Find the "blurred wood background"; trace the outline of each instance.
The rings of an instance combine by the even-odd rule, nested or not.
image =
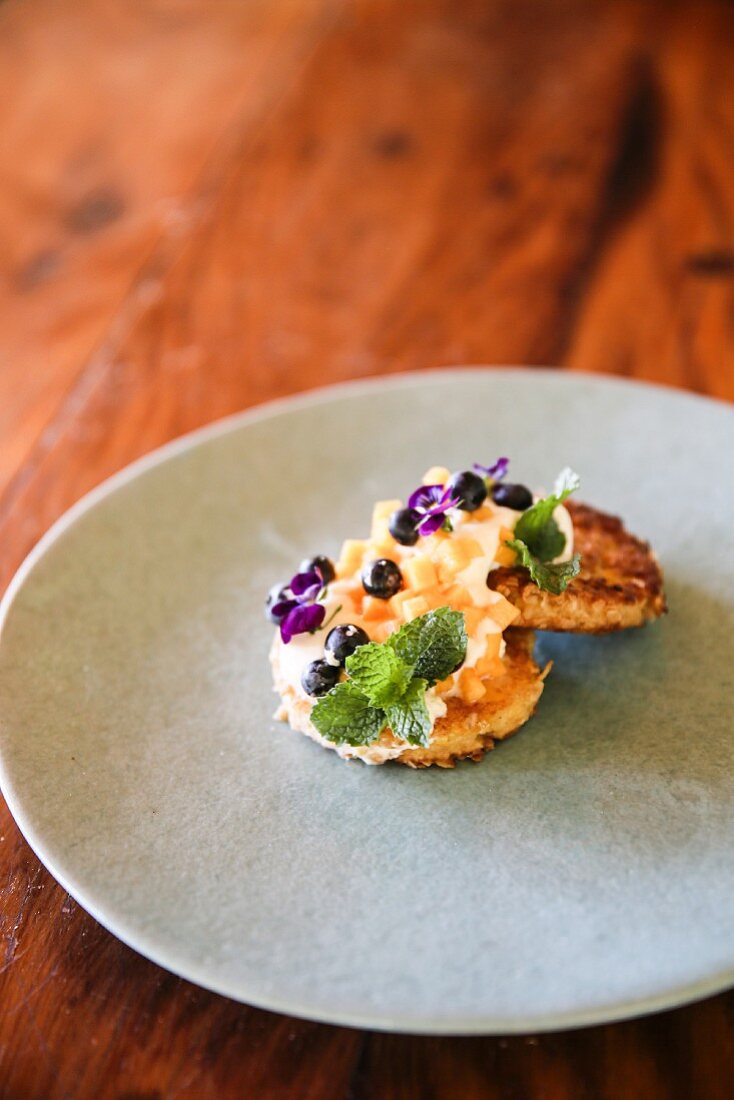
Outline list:
[[[621,0],[40,0],[8,0],[0,9],[0,233],[0,519],[2,586],[52,520],[92,485],[137,456],[187,429],[268,398],[347,378],[456,363],[545,364],[638,377],[734,399],[734,4],[709,0],[634,3]],[[553,1035],[443,1040],[371,1034],[288,1019],[225,1001],[158,970],[108,935],[55,884],[24,843],[3,804],[0,810],[0,1096],[23,1100],[66,1098],[254,1097],[335,1100],[439,1098],[727,1098],[734,1075],[734,994],[636,1022]]]

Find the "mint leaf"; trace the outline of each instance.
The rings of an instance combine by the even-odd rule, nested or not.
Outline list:
[[[412,681],[399,702],[386,708],[387,722],[394,735],[412,745],[428,746],[432,723],[425,701],[426,679],[417,678]]]
[[[540,560],[531,553],[526,543],[518,539],[514,539],[505,543],[516,552],[519,564],[528,569],[532,580],[539,588],[557,595],[563,593],[571,579],[580,573],[580,557],[577,553],[568,561],[556,563],[550,563]]]
[[[394,703],[400,698],[410,682],[412,674],[412,666],[406,666],[393,649],[383,644],[371,642],[359,647],[346,661],[346,671],[351,681],[367,698],[373,707],[384,707]]]
[[[326,695],[318,699],[311,713],[311,720],[318,731],[324,738],[336,744],[346,743],[353,746],[368,745],[377,739],[385,726],[386,720],[385,711],[370,705],[369,700],[353,683],[347,681],[338,684]]]
[[[443,607],[420,616],[403,626],[388,638],[386,646],[394,651],[403,663],[411,668],[413,676],[425,679],[430,685],[450,675],[466,656],[467,640],[463,614],[448,607]]]
[[[553,517],[553,511],[569,497],[579,486],[579,477],[567,467],[558,477],[553,494],[535,503],[522,514],[514,529],[515,538],[523,541],[533,557],[541,562],[547,562],[558,556],[563,552],[566,542],[565,536]]]
[[[311,712],[311,721],[324,738],[337,744],[368,745],[378,738],[387,724],[396,737],[412,745],[426,746],[429,742],[432,723],[424,695],[429,685],[449,675],[465,659],[467,643],[463,614],[445,606],[419,617],[405,625],[384,643],[368,643],[360,647],[347,659],[345,667],[349,678],[318,699]]]

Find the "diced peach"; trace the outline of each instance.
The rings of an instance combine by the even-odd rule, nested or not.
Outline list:
[[[451,476],[450,472],[447,468],[440,466],[433,466],[426,471],[422,480],[422,485],[432,485],[436,484],[445,485]]]
[[[499,533],[499,541],[498,548],[495,554],[495,561],[502,566],[511,566],[515,564],[516,558],[516,554],[514,550],[505,545],[506,541],[514,539],[514,532],[507,527],[501,527]]]
[[[431,535],[423,537],[420,544],[422,549],[430,556],[435,559],[440,548],[449,540],[450,536],[449,532],[439,530]]]
[[[463,610],[465,627],[468,634],[474,634],[478,629],[481,622],[485,617],[484,609],[470,607]]]
[[[460,609],[468,608],[473,606],[473,602],[470,594],[466,588],[458,584],[454,584],[444,590],[445,602],[452,607]]]
[[[483,522],[492,519],[494,515],[493,510],[486,504],[482,506],[472,514],[472,522]]]
[[[395,552],[395,542],[388,533],[384,538],[379,540],[371,539],[366,543],[365,554],[365,560],[369,561],[387,557],[393,559]]]
[[[377,502],[373,508],[373,512],[371,530],[371,539],[376,542],[392,541],[389,531],[389,517],[394,511],[402,506],[402,502],[396,499]]]
[[[386,641],[389,636],[395,631],[399,625],[392,619],[376,622],[370,629],[372,640],[382,643]]]
[[[505,674],[507,670],[503,660],[497,656],[487,656],[479,659],[476,666],[477,672],[484,678],[496,678]]]
[[[405,600],[403,604],[403,615],[408,622],[424,614],[430,610],[428,603],[420,594]]]
[[[361,615],[363,602],[365,595],[364,589],[361,584],[351,587],[344,592],[344,598],[341,602],[344,604],[345,608],[349,608],[358,615]]]
[[[495,554],[494,561],[499,565],[505,567],[514,565],[516,561],[516,555],[514,550],[502,543],[498,548]]]
[[[370,543],[379,546],[384,546],[391,538],[386,520],[379,520],[373,523],[370,534]]]
[[[452,540],[448,540],[436,553],[439,580],[445,584],[450,584],[455,578],[469,563],[469,558],[464,547]]]
[[[485,693],[485,687],[476,671],[471,668],[463,668],[459,675],[459,692],[463,701],[468,704],[472,704],[477,702],[482,699]]]
[[[506,629],[520,614],[519,610],[515,607],[502,595],[499,600],[488,606],[486,610],[488,615],[497,623],[501,630]]]
[[[384,620],[392,617],[393,613],[389,605],[389,601],[372,596],[366,595],[363,602],[362,615],[365,620],[370,622]]]
[[[418,555],[411,558],[407,558],[402,565],[402,573],[407,587],[419,592],[436,585],[438,580],[435,564],[427,555]]]
[[[477,660],[475,668],[480,677],[496,675],[497,663],[498,663],[503,672],[505,670],[499,655],[502,642],[502,635],[499,633],[487,635],[487,642],[484,654]]]
[[[366,547],[365,541],[361,540],[348,539],[343,542],[339,559],[337,565],[337,574],[339,578],[347,577],[355,573],[361,566]]]
[[[479,542],[471,536],[465,535],[455,535],[451,540],[455,547],[460,548],[465,557],[469,561],[484,554],[484,550]]]
[[[402,508],[402,501],[398,499],[386,500],[376,502],[373,508],[372,519],[373,523],[377,520],[389,520],[390,515],[395,511]]]
[[[436,682],[435,689],[438,694],[443,694],[447,692],[452,688],[454,681],[454,675],[450,675],[443,680]]]
[[[403,589],[394,596],[389,599],[388,603],[390,607],[390,612],[392,616],[401,619],[404,617],[403,610],[403,606],[406,600],[411,598],[417,595],[410,589]]]
[[[423,590],[420,594],[427,604],[430,610],[439,608],[449,606],[449,602],[446,597],[445,591],[439,586]]]
[[[465,552],[465,548],[462,542],[458,537],[454,536],[447,539],[436,549],[436,556],[439,561],[450,561],[455,562],[460,565],[468,563],[469,559]]]

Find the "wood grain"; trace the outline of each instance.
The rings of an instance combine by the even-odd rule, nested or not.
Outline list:
[[[722,2],[656,3],[520,0],[272,0],[138,0],[130,5],[16,0],[0,9],[0,115],[8,141],[0,152],[0,223],[6,243],[0,258],[0,525],[3,585],[48,524],[94,483],[151,447],[211,419],[268,398],[346,378],[453,363],[550,363],[656,380],[734,398],[734,125],[734,6]],[[734,1065],[733,994],[644,1020],[550,1036],[442,1040],[370,1034],[287,1019],[230,1002],[168,975],[121,945],[81,911],[41,868],[3,808],[0,812],[0,1097],[104,1097],[469,1098],[728,1098]]]
[[[31,19],[29,3],[6,4],[0,13],[0,124],[6,156],[0,158],[0,224],[4,246],[0,254],[0,433],[0,490],[5,487],[109,327],[124,325],[125,299],[149,263],[156,264],[188,234],[202,215],[233,150],[262,126],[333,18],[332,6],[325,0],[316,4],[152,0],[122,5],[106,0],[80,5],[70,0],[37,0]]]

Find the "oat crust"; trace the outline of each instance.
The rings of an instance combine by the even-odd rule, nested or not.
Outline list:
[[[533,660],[533,631],[509,629],[506,633],[505,675],[487,681],[487,694],[481,702],[469,706],[458,698],[447,699],[448,713],[436,721],[430,745],[425,748],[405,748],[393,761],[414,768],[422,768],[434,765],[450,769],[460,760],[469,758],[476,761],[493,748],[495,741],[508,737],[526,723],[533,714],[543,689],[543,682],[549,668],[541,671]],[[276,687],[283,698],[279,716],[288,721],[291,727],[306,734],[328,748],[335,748],[320,737],[309,719],[310,705],[296,695],[289,686],[279,681],[275,670]],[[387,729],[380,738],[380,744],[393,747],[399,744]]]
[[[582,556],[582,571],[561,595],[556,595],[540,590],[530,579],[526,569],[502,568],[493,572],[488,583],[521,611],[515,626],[539,630],[599,634],[640,626],[659,617],[667,611],[662,572],[656,557],[650,546],[627,531],[620,519],[580,503],[569,501],[565,503],[573,519],[575,548]]]

